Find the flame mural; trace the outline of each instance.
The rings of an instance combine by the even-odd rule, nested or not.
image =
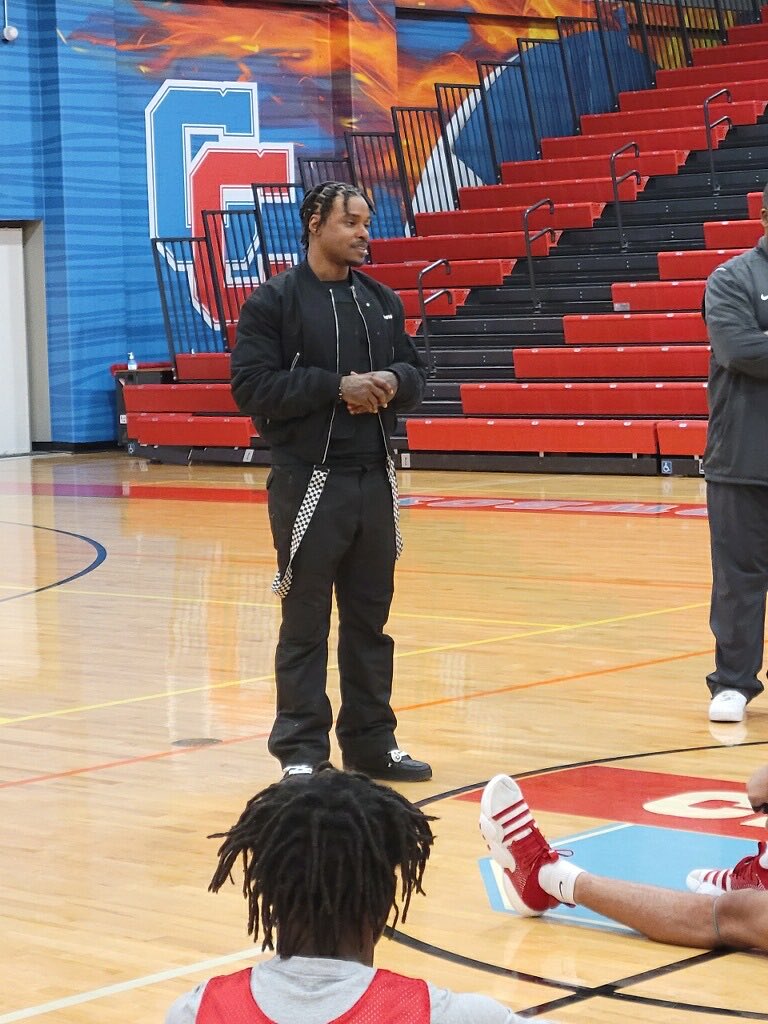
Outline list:
[[[141,0],[125,0],[118,31],[105,32],[95,17],[69,34],[67,41],[81,48],[110,48],[138,74],[159,78],[205,77],[246,81],[257,79],[266,86],[270,103],[291,120],[291,112],[305,113],[307,103],[329,104],[350,85],[363,100],[354,106],[354,125],[335,114],[335,129],[360,126],[362,116],[379,123],[392,105],[434,105],[434,81],[476,81],[475,60],[506,60],[517,50],[517,37],[552,35],[540,21],[562,15],[581,17],[592,14],[592,5],[581,0],[441,0],[440,8],[452,16],[442,18],[431,5],[429,17],[408,12],[395,18],[395,4],[374,3],[370,0],[350,0],[348,11],[330,9],[311,11],[283,6],[250,8],[228,6],[217,0],[205,0],[192,6],[173,3],[151,6]]]

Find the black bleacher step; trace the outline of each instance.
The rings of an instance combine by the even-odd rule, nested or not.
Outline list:
[[[709,173],[690,173],[674,175],[663,175],[651,178],[642,195],[654,198],[671,198],[682,195],[699,195],[703,196],[712,194],[712,181]],[[733,195],[745,195],[749,192],[762,189],[768,177],[768,167],[752,167],[747,169],[727,170],[717,174],[717,184],[722,194]]]
[[[582,283],[593,284],[627,280],[652,279],[659,275],[656,253],[622,254],[617,253],[580,255],[574,254],[560,255],[553,249],[553,254],[546,257],[536,257],[533,261],[536,284],[555,283],[575,285]],[[519,259],[506,281],[513,284],[522,284],[528,281],[527,261]]]
[[[429,379],[426,384],[425,395],[425,401],[460,401],[460,382],[437,382]],[[424,355],[423,350],[421,350],[422,357]]]
[[[537,288],[537,295],[542,304],[569,304],[611,302],[612,298],[610,284],[581,285],[553,285]],[[465,310],[470,304],[501,303],[516,305],[530,306],[531,296],[529,283],[526,279],[526,284],[479,287],[472,289],[464,307]]]
[[[763,116],[758,123],[751,125],[739,125],[730,130],[724,141],[720,143],[719,151],[743,147],[768,144],[768,127]]]
[[[433,349],[441,349],[452,350],[477,346],[492,349],[504,348],[513,345],[520,347],[562,347],[565,343],[562,329],[545,333],[499,332],[499,333],[476,331],[472,329],[472,320],[467,318],[462,320],[454,329],[463,331],[463,333],[446,333],[436,334],[430,330],[430,343]],[[558,324],[563,320],[559,316]],[[422,339],[417,339],[418,345]]]
[[[533,314],[530,289],[527,288],[525,298],[521,297],[514,302],[504,301],[502,297],[479,301],[472,294],[463,307],[457,307],[456,317],[497,316],[513,316],[528,313]],[[570,313],[577,314],[608,313],[613,312],[613,302],[609,299],[598,302],[542,302],[536,310],[536,315],[553,316],[562,316]]]
[[[748,169],[754,166],[764,167],[768,166],[768,137],[765,145],[717,150],[713,153],[716,171]],[[704,172],[709,171],[709,154],[705,151],[697,151],[690,154],[686,162],[679,170],[678,174],[686,174]]]
[[[460,334],[486,337],[502,334],[537,338],[541,335],[562,335],[562,318],[558,316],[538,316],[529,312],[528,315],[479,317],[475,314],[459,317],[449,317],[430,319],[429,332],[431,337]]]
[[[735,196],[719,196],[660,198],[655,198],[643,192],[634,203],[621,203],[622,222],[626,226],[642,223],[656,223],[662,220],[667,223],[685,223],[693,221],[702,222],[717,219],[746,219],[748,215],[746,193]],[[611,203],[605,210],[597,223],[602,227],[616,223],[615,206]]]
[[[458,380],[462,382],[472,380],[502,382],[510,382],[514,380],[514,372],[512,366],[472,366],[468,365],[454,366],[446,366],[436,365],[434,371],[434,376],[430,379],[435,379],[443,381],[454,381]]]
[[[512,367],[512,340],[506,346],[498,349],[481,346],[459,349],[432,349],[433,365],[437,367],[453,367],[455,376],[459,375],[454,371],[458,367],[494,367],[502,369],[509,375]]]
[[[659,246],[669,243],[678,248],[680,242],[695,241],[699,248],[703,246],[704,238],[702,223],[647,223],[626,225],[624,229],[625,240],[632,245],[647,243]],[[618,233],[615,225],[603,226],[600,219],[592,229],[571,229],[563,232],[558,242],[556,253],[561,254],[571,248],[580,248],[598,246],[605,248],[618,245]]]
[[[633,254],[654,253],[665,251],[697,250],[704,247],[703,235],[699,238],[686,238],[657,241],[651,240],[643,240],[639,241],[626,238],[627,233],[625,230],[625,247],[621,248],[617,230],[614,226],[610,233],[614,236],[611,242],[605,240],[596,244],[584,243],[578,246],[558,245],[557,250],[558,254],[567,255],[574,251],[585,256],[592,254],[599,255],[624,252]]]

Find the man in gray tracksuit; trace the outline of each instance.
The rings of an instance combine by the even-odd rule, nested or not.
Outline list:
[[[765,233],[756,247],[719,266],[708,279],[705,296],[705,315],[712,351],[709,375],[709,427],[704,463],[710,531],[713,578],[710,623],[716,641],[715,670],[706,678],[712,697],[709,710],[710,721],[737,722],[744,719],[746,704],[765,689],[757,677],[762,666],[768,581],[768,335],[768,185],[763,195],[761,218]]]

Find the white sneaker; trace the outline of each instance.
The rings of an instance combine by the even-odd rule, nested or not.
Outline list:
[[[709,720],[715,722],[740,722],[744,720],[747,699],[741,692],[731,689],[719,691],[712,699],[709,706]]]

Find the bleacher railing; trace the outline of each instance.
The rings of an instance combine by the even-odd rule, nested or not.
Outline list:
[[[395,132],[346,132],[345,136],[355,184],[366,194],[374,210],[371,220],[370,234],[372,238],[400,237],[404,234],[409,222],[405,173],[400,162]]]
[[[169,354],[172,362],[179,353],[206,352],[221,352],[226,350],[226,327],[215,264],[208,237],[171,237],[150,239]]]
[[[205,236],[208,241],[214,279],[220,298],[224,322],[236,322],[242,305],[255,288],[266,279],[261,252],[256,220],[256,210],[252,208],[203,211],[203,223]]]
[[[456,188],[475,186],[496,181],[496,166],[482,104],[482,89],[479,83],[436,83],[434,87],[444,143],[452,159]]]
[[[444,142],[438,107],[392,107],[392,115],[400,162],[405,178],[405,194],[408,220],[411,230],[415,233],[415,213],[447,211],[455,208],[458,198],[452,158]]]
[[[502,163],[536,158],[537,148],[520,62],[478,61],[476,65],[481,86],[481,95],[494,171],[494,180],[499,181],[499,169]]]
[[[350,161],[348,157],[336,158],[324,158],[298,157],[297,162],[300,180],[305,192],[326,181],[338,181],[355,184],[354,178]]]
[[[537,155],[541,155],[541,140],[545,137],[571,135],[577,128],[567,99],[566,82],[561,39],[541,40],[522,38],[517,40],[520,63]]]
[[[278,182],[274,183],[252,183],[261,263],[265,279],[296,265],[303,259],[303,249],[301,243],[302,228],[300,218],[300,210],[304,195],[304,187],[297,183]]]
[[[597,18],[581,18],[557,17],[556,24],[562,48],[563,71],[576,133],[580,132],[580,119],[582,115],[606,112],[614,108],[616,103],[616,90],[610,73],[605,40]]]

